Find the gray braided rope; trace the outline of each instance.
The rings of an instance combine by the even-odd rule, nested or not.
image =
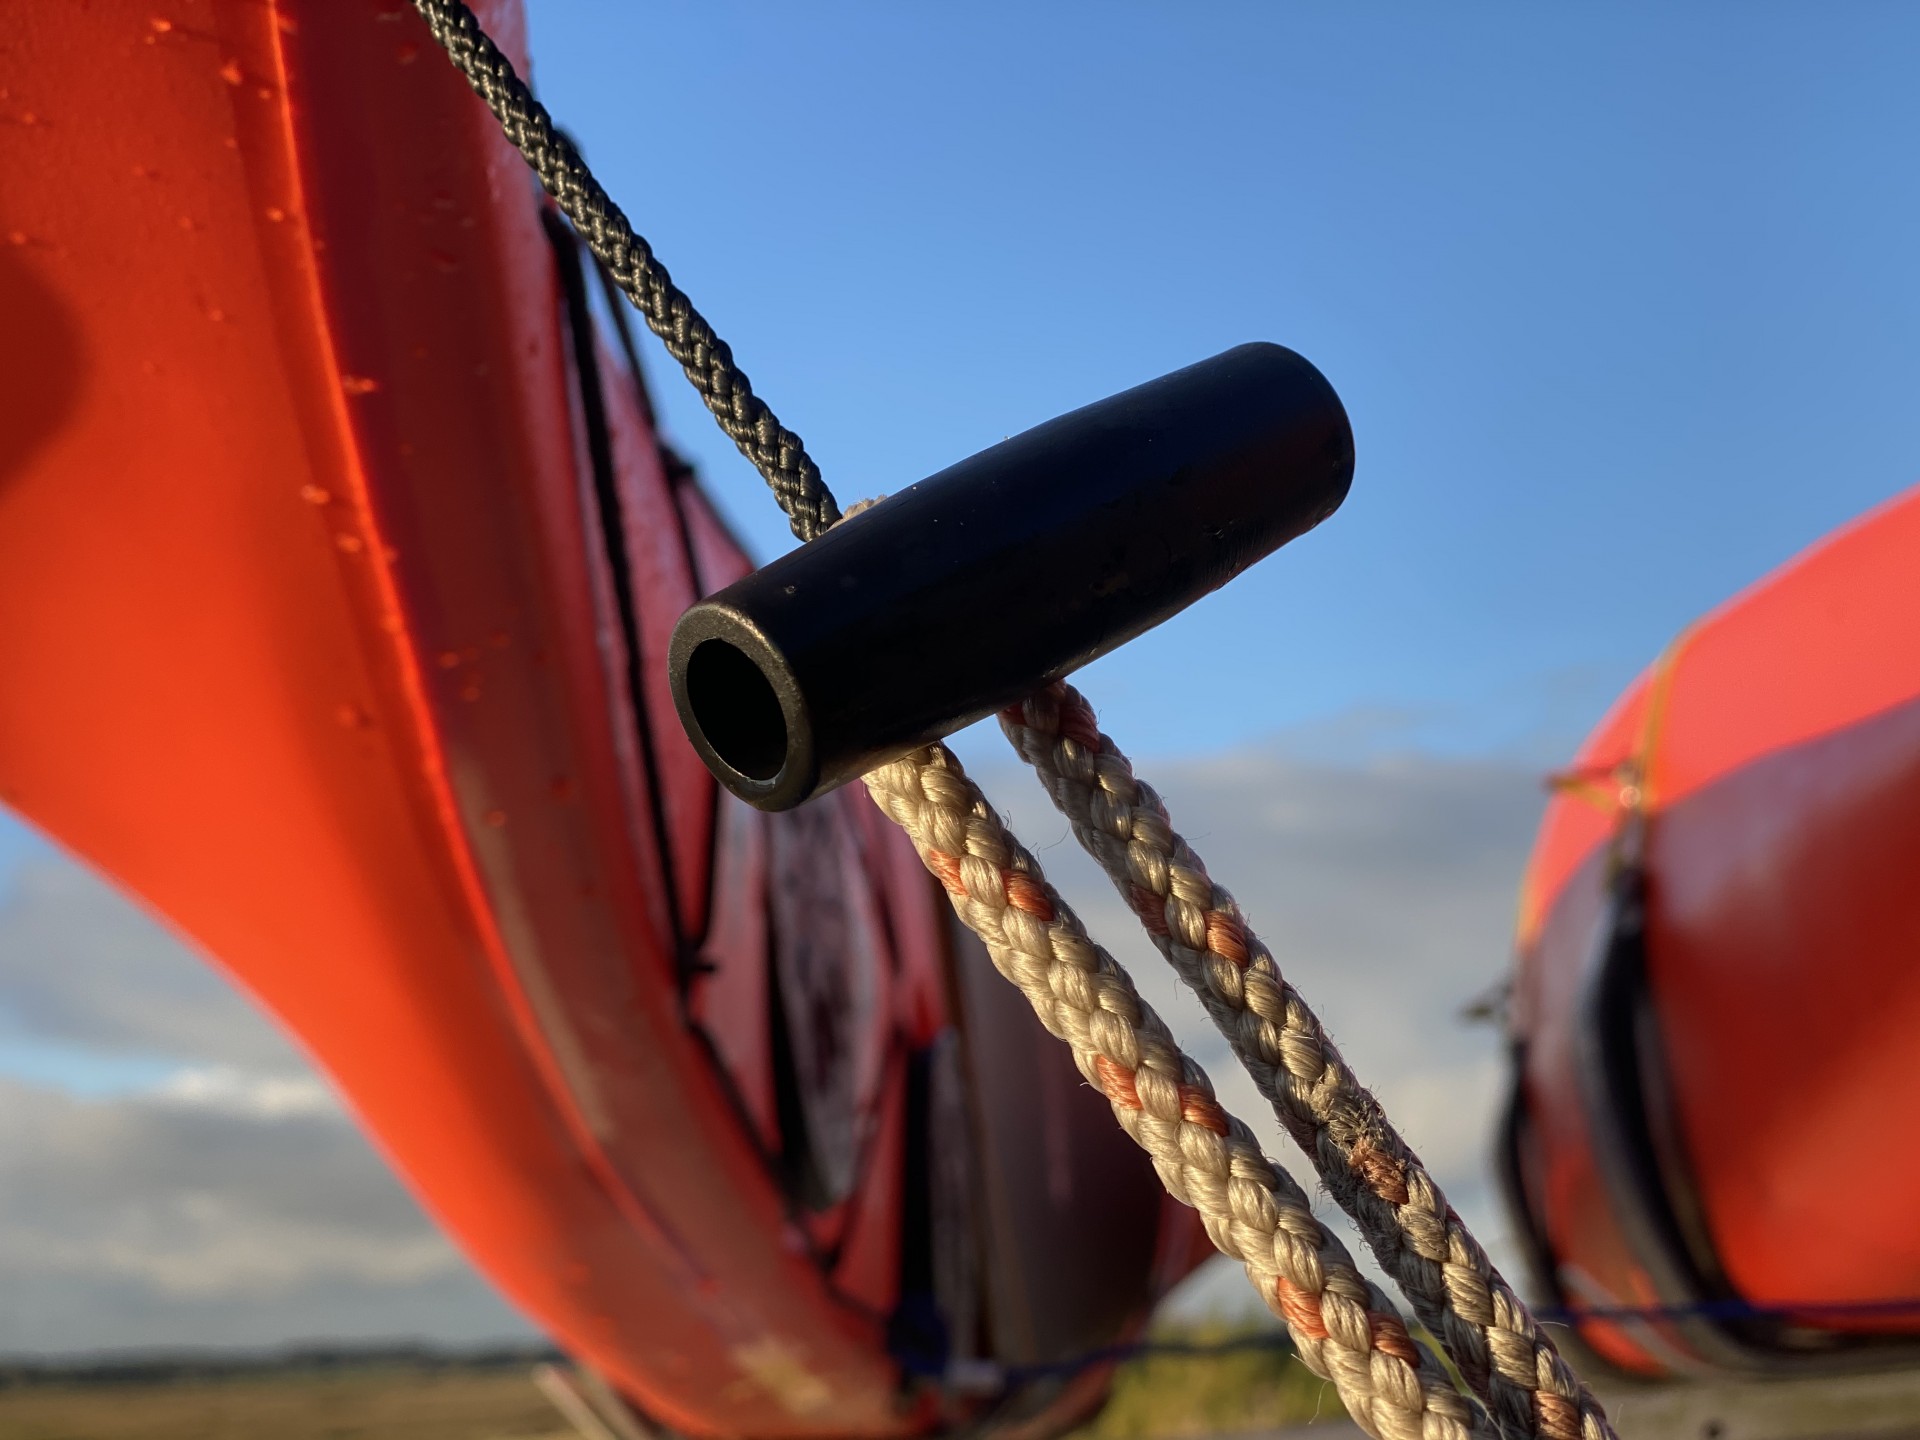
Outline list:
[[[1092,708],[1073,687],[1058,682],[1001,714],[1002,729],[1181,978],[1198,996],[1286,1130],[1313,1161],[1322,1181],[1356,1223],[1377,1257],[1507,1434],[1551,1440],[1616,1440],[1603,1408],[1576,1376],[1447,1202],[1425,1167],[1349,1069],[1313,1011],[1287,982],[1229,893],[1212,881],[1199,857],[1173,828],[1163,803],[1098,726]]]
[[[679,364],[723,430],[764,477],[800,541],[812,540],[840,518],[839,508],[800,438],[781,424],[734,361],[730,351],[672,279],[551,118],[461,0],[414,0],[414,5],[456,68],[465,76],[591,250]]]
[[[1152,1155],[1170,1191],[1201,1209],[1215,1242],[1224,1252],[1244,1259],[1259,1285],[1260,1262],[1241,1253],[1233,1227],[1246,1220],[1229,1205],[1202,1203],[1225,1194],[1218,1187],[1193,1189],[1184,1157],[1189,1149],[1205,1150],[1205,1142],[1190,1139],[1199,1130],[1216,1135],[1231,1163],[1206,1172],[1216,1181],[1224,1174],[1239,1185],[1242,1168],[1263,1183],[1268,1206],[1259,1214],[1302,1214],[1333,1266],[1313,1274],[1328,1283],[1302,1288],[1305,1273],[1273,1267],[1274,1287],[1260,1287],[1290,1325],[1303,1354],[1324,1374],[1331,1374],[1353,1414],[1373,1432],[1393,1440],[1409,1440],[1422,1433],[1464,1440],[1463,1423],[1477,1436],[1484,1431],[1485,1416],[1467,1407],[1444,1380],[1430,1394],[1427,1387],[1438,1369],[1424,1352],[1406,1340],[1411,1361],[1399,1352],[1406,1331],[1388,1301],[1354,1272],[1344,1249],[1314,1221],[1297,1184],[1261,1156],[1244,1126],[1218,1109],[1203,1072],[1175,1047],[1157,1016],[1140,1001],[1124,971],[1087,940],[1077,921],[1045,884],[1031,858],[1001,829],[998,833],[1002,848],[1018,862],[1013,873],[1033,876],[1061,920],[1070,951],[1075,934],[1082,949],[1097,959],[1091,974],[1105,977],[1109,988],[1132,1003],[1154,1046],[1151,1053],[1164,1061],[1169,1054],[1178,1062],[1174,1070],[1155,1070],[1147,1092],[1136,1092],[1143,1071],[1126,1071],[1135,1087],[1130,1104],[1117,1097],[1090,1065],[1123,1063],[1103,1050],[1075,1046],[1075,1055],[1088,1079],[1107,1092],[1123,1125]],[[798,538],[808,542],[840,519],[839,509],[802,443],[753,392],[746,374],[734,363],[730,351],[671,278],[582,160],[461,0],[414,0],[415,7],[456,68],[464,75],[617,286],[626,294],[684,371],[722,428],[766,479]],[[1454,1318],[1459,1305],[1434,1309],[1450,1349],[1458,1356],[1471,1381],[1478,1373],[1495,1399],[1495,1413],[1510,1424],[1521,1417],[1507,1389],[1529,1390],[1533,1398],[1526,1433],[1564,1440],[1612,1440],[1605,1416],[1560,1360],[1448,1207],[1443,1230],[1450,1246],[1442,1259],[1419,1247],[1412,1222],[1380,1229],[1381,1240],[1368,1228],[1367,1195],[1378,1193],[1338,1179],[1317,1146],[1307,1147],[1341,1204],[1358,1218],[1378,1251],[1404,1233],[1420,1258],[1440,1266],[1447,1286],[1461,1267],[1489,1280],[1476,1291],[1468,1285],[1466,1312],[1475,1316],[1490,1305],[1494,1313],[1482,1325],[1487,1343],[1476,1347],[1473,1334]],[[1444,1201],[1417,1160],[1386,1123],[1372,1097],[1353,1083],[1348,1098],[1364,1097],[1357,1134],[1367,1139],[1369,1119],[1376,1122],[1378,1138],[1392,1142],[1382,1153],[1386,1164],[1401,1163],[1393,1145],[1412,1163],[1401,1165],[1406,1184],[1420,1190],[1429,1212],[1444,1208]],[[1306,1017],[1321,1048],[1322,1069],[1352,1078],[1310,1014],[1278,977],[1263,949],[1261,953],[1290,1015],[1296,1006]],[[1263,1051],[1235,1043],[1236,1050],[1286,1121],[1289,1113],[1273,1083],[1282,1059],[1254,1060]],[[1514,1335],[1531,1341],[1537,1372],[1532,1388],[1519,1377],[1521,1351],[1503,1343]],[[921,753],[933,768],[959,777],[958,765],[941,746]],[[1183,1118],[1177,1124],[1155,1107],[1171,1092],[1183,1116],[1188,1105],[1196,1108],[1202,1119]],[[993,919],[977,900],[963,904],[955,892],[955,904],[970,925]],[[1303,1322],[1288,1310],[1302,1294],[1319,1305],[1319,1319]],[[1225,1006],[1225,991],[1208,1003],[1231,1042],[1236,1036]],[[1187,977],[1204,999],[1215,995],[1211,972],[1196,971]],[[1221,903],[1207,913],[1214,918],[1239,923],[1231,898],[1217,891]],[[1424,1291],[1400,1276],[1418,1310],[1438,1292],[1430,1286]],[[1015,952],[989,934],[975,924],[998,962]],[[1168,826],[1179,853],[1171,858],[1193,860],[1193,872],[1205,883],[1204,870]],[[1353,1148],[1344,1157],[1351,1173],[1357,1164],[1363,1171],[1372,1158]],[[1366,1372],[1337,1362],[1354,1352],[1370,1356]],[[991,817],[991,810],[961,775],[979,817]],[[1038,991],[1022,989],[1045,1021],[1050,1009]],[[1075,831],[1100,859],[1101,850],[1076,819]],[[1294,1248],[1279,1244],[1279,1228],[1273,1228],[1274,1254],[1294,1255]],[[1243,997],[1260,987],[1256,975],[1241,990]],[[1574,1388],[1581,1402],[1575,1413],[1566,1391]],[[867,778],[878,799],[875,777],[894,770],[889,767]],[[932,853],[914,841],[933,869]],[[1355,1330],[1350,1322],[1356,1312],[1365,1323]],[[896,797],[903,814],[912,808],[904,798]],[[1405,1427],[1410,1413],[1420,1421],[1412,1430]],[[1391,1255],[1404,1260],[1408,1247],[1402,1246]],[[1172,916],[1175,897],[1169,897],[1165,914]],[[1221,959],[1215,949],[1193,952]],[[1241,1007],[1268,1021],[1257,1007]],[[1172,946],[1162,948],[1180,966]],[[1072,1044],[1073,1036],[1048,1024]],[[1385,1251],[1381,1260],[1398,1274]],[[1110,869],[1126,894],[1127,883]],[[1013,967],[1002,970],[1019,983]],[[1578,1413],[1579,1429],[1568,1423]],[[915,756],[896,764],[910,767]],[[1504,1312],[1517,1311],[1517,1324]],[[1402,1212],[1420,1208],[1401,1203]],[[1141,1117],[1129,1125],[1129,1112]]]
[[[1333,1382],[1354,1420],[1380,1440],[1486,1440],[1492,1433],[1486,1414],[1459,1392],[1434,1358],[1412,1340],[1391,1301],[1358,1271],[1344,1245],[1313,1216],[1308,1198],[1289,1175],[1263,1155],[1248,1128],[1218,1105],[1204,1069],[1182,1052],[1161,1018],[1142,1000],[1125,970],[1087,936],[1084,927],[943,744],[920,749],[865,776],[865,784],[878,806],[906,832],[926,867],[944,886],[960,919],[982,939],[997,969],[1022,992],[1048,1031],[1067,1043],[1084,1078],[1107,1097],[1122,1128],[1147,1152],[1168,1193],[1199,1211],[1210,1239],[1222,1253],[1242,1262],[1256,1289],[1287,1325],[1304,1363]]]

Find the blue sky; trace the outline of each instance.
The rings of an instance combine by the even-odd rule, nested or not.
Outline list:
[[[1193,753],[1354,712],[1398,718],[1407,742],[1467,750],[1523,744],[1560,754],[1679,625],[1845,519],[1920,478],[1920,193],[1910,163],[1920,139],[1920,11],[1893,5],[1467,6],[703,4],[554,4],[534,11],[535,81],[625,206],[846,499],[896,488],[1008,433],[1249,338],[1277,339],[1319,363],[1351,409],[1360,460],[1352,499],[1325,530],[1088,676],[1118,735],[1147,751]],[[672,427],[765,555],[788,543],[780,517],[663,359],[654,376]]]
[[[1360,461],[1350,502],[1328,525],[1162,629],[1093,667],[1082,681],[1116,739],[1203,785],[1208,755],[1275,739],[1295,759],[1342,761],[1402,751],[1439,765],[1548,769],[1679,626],[1842,522],[1920,480],[1920,85],[1920,8],[1898,4],[1491,5],[879,4],[555,0],[531,5],[536,87],[846,501],[896,489],[1012,432],[1251,338],[1288,343],[1323,368],[1350,408]],[[282,1061],[236,1019],[228,1048],[99,1024],[37,1035],[17,991],[0,991],[0,1076],[73,1095],[148,1095],[183,1063],[211,1060],[278,1076]],[[649,339],[645,353],[669,429],[762,557],[792,543],[755,477]],[[1486,929],[1467,950],[1494,967],[1533,792],[1523,785],[1473,892]],[[121,985],[148,953],[92,898],[41,898],[41,935],[109,924]],[[1417,825],[1389,805],[1349,869],[1358,896],[1393,834],[1441,855],[1455,798]],[[0,903],[42,843],[0,814]],[[170,949],[152,964],[189,1014],[216,1004]],[[1435,772],[1436,795],[1477,794],[1477,770]],[[1482,982],[1465,950],[1448,971]],[[1408,901],[1408,937],[1428,928]]]
[[[919,5],[575,2],[533,5],[534,82],[787,423],[802,434],[844,502],[897,488],[1007,434],[1250,338],[1291,344],[1324,369],[1350,408],[1360,457],[1352,497],[1333,521],[1215,596],[1087,672],[1082,683],[1121,742],[1142,755],[1192,756],[1279,735],[1297,750],[1339,758],[1386,749],[1517,756],[1550,767],[1680,625],[1833,527],[1920,478],[1920,192],[1910,161],[1920,143],[1920,10],[1893,4],[1567,7],[1082,3]],[[649,338],[646,355],[669,429],[762,557],[792,542],[759,482]],[[33,839],[0,814],[0,889]]]
[[[1544,766],[1564,752],[1678,626],[1850,517],[1920,478],[1920,191],[1910,161],[1920,143],[1920,10],[1900,4],[1635,6],[976,3],[960,6],[665,0],[633,5],[576,1],[531,6],[536,87],[788,424],[803,435],[843,501],[895,489],[1009,433],[1250,338],[1291,344],[1327,372],[1353,415],[1359,460],[1352,498],[1327,527],[1085,675],[1115,735],[1145,754],[1198,754],[1284,732],[1314,742],[1523,753]],[[653,383],[670,428],[762,557],[792,542],[758,481],[649,339]],[[0,875],[24,840],[0,820]]]

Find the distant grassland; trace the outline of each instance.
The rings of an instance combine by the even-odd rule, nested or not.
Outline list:
[[[1108,1406],[1092,1423],[1077,1432],[1076,1440],[1183,1440],[1187,1437],[1248,1435],[1344,1418],[1345,1412],[1332,1386],[1314,1375],[1286,1348],[1244,1348],[1210,1355],[1148,1355],[1120,1367]],[[1244,1325],[1203,1323],[1156,1327],[1152,1339],[1199,1346],[1244,1338],[1253,1333]]]
[[[111,1380],[10,1376],[0,1386],[0,1440],[573,1440],[574,1434],[531,1381],[529,1363],[470,1367],[392,1362],[158,1378],[120,1376]],[[1075,1440],[1182,1440],[1186,1437],[1245,1435],[1338,1418],[1343,1414],[1335,1394],[1284,1349],[1264,1348],[1201,1356],[1147,1356],[1120,1367],[1109,1406]],[[1159,1329],[1155,1339],[1204,1345],[1248,1334],[1245,1327],[1204,1324]]]
[[[512,1372],[374,1367],[320,1374],[288,1374],[128,1383],[33,1383],[0,1389],[0,1440],[537,1440],[573,1440],[573,1432],[532,1384],[527,1370]]]

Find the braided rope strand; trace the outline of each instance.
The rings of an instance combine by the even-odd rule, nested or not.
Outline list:
[[[681,367],[723,430],[764,477],[799,540],[810,541],[841,518],[837,505],[800,438],[782,425],[732,358],[730,349],[695,308],[599,182],[462,0],[414,0],[414,6],[450,59],[500,123],[506,135],[612,277]]]
[[[947,883],[936,856],[959,866],[947,887],[964,918],[1113,1105],[1125,1129],[1150,1152],[1170,1192],[1199,1208],[1218,1247],[1242,1260],[1316,1368],[1334,1379],[1353,1414],[1384,1440],[1482,1435],[1486,1417],[1465,1403],[1407,1334],[1389,1302],[1355,1273],[1343,1247],[1315,1222],[1296,1183],[1262,1157],[1245,1127],[1217,1107],[1203,1072],[1179,1051],[1121,969],[1091,942],[1006,831],[943,747],[932,747],[867,777],[877,800],[909,830],[928,865]],[[1037,732],[1013,712],[1008,735],[1034,741],[1033,761],[1082,840],[1132,901],[1140,893],[1160,903],[1134,906],[1169,959],[1196,991],[1332,1190],[1507,1429],[1546,1440],[1613,1440],[1604,1414],[1547,1341],[1343,1061],[1240,918],[1110,742],[1092,732],[1119,764],[1145,834],[1166,837],[1157,850],[1115,825],[1119,811],[1093,799],[1094,786],[1066,782],[1073,755],[1049,770]],[[719,340],[461,0],[414,0],[415,8],[615,283],[661,339],[724,430],[766,480],[797,538],[808,542],[835,524],[841,512],[799,437],[781,425]],[[914,803],[876,778],[896,773],[905,782],[914,765],[954,780],[988,847],[1008,855],[996,910],[968,889],[961,852],[926,848],[914,827],[952,819],[926,795]],[[1036,884],[1058,944],[1054,966],[1022,967],[1007,933],[1022,935],[1021,876]],[[1065,987],[1052,998],[1018,978],[1030,971]],[[1097,994],[1096,1014],[1069,1002]],[[1240,1233],[1250,1225],[1257,1249],[1248,1251]],[[1124,1056],[1092,1042],[1123,1042]],[[1076,813],[1067,792],[1088,801]]]
[[[1002,729],[1174,969],[1199,998],[1285,1128],[1313,1162],[1324,1184],[1356,1223],[1377,1257],[1507,1434],[1549,1440],[1616,1440],[1607,1417],[1460,1220],[1418,1157],[1352,1073],[1310,1007],[1285,979],[1229,893],[1212,881],[1199,857],[1173,827],[1159,795],[1135,777],[1128,760],[1099,728],[1092,708],[1079,692],[1061,681],[1001,713]]]
[[[1218,1105],[1204,1069],[1182,1052],[1164,1023],[1141,998],[1125,970],[1097,945],[944,745],[933,745],[869,773],[864,779],[874,800],[907,834],[964,923],[982,939],[997,969],[1023,993],[1047,1030],[1067,1043],[1084,1078],[1109,1099],[1118,1123],[1149,1155],[1168,1193],[1199,1211],[1210,1239],[1221,1252],[1243,1263],[1256,1289],[1287,1325],[1306,1364],[1333,1383],[1355,1421],[1381,1440],[1486,1440],[1491,1430],[1485,1413],[1459,1392],[1433,1357],[1412,1340],[1391,1301],[1360,1274],[1342,1243],[1313,1216],[1308,1198],[1288,1174],[1265,1157],[1245,1125]]]

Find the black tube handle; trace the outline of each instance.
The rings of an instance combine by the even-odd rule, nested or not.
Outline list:
[[[785,810],[1009,704],[1155,626],[1332,514],[1347,494],[1353,470],[1352,430],[1338,397],[1319,371],[1290,349],[1251,343],[1033,428],[905,489],[690,608],[677,624],[670,649],[671,685],[682,722],[705,763],[728,789],[762,809]]]

